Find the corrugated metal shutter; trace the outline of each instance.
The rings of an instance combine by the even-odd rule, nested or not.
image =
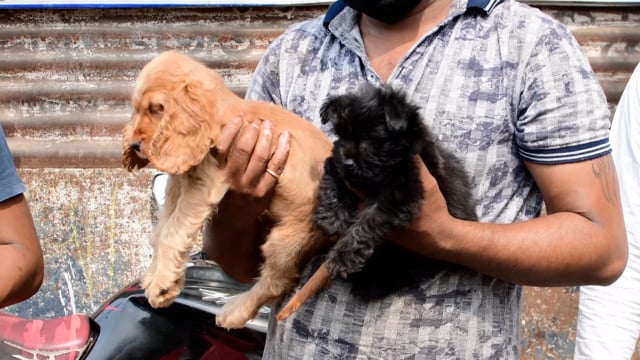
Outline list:
[[[141,67],[159,52],[166,49],[178,49],[199,58],[220,71],[229,85],[239,93],[243,93],[256,63],[270,41],[292,23],[321,14],[325,6],[305,7],[235,7],[119,9],[56,9],[0,10],[0,117],[19,168],[103,168],[120,167],[120,130],[129,117],[129,96],[135,76]],[[542,9],[569,25],[584,48],[600,78],[609,100],[613,105],[617,101],[633,67],[640,59],[640,29],[637,25],[640,18],[640,8],[556,7],[544,5]]]

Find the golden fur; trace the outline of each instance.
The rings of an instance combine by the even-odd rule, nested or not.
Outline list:
[[[268,119],[274,123],[274,137],[287,129],[290,133],[290,153],[284,171],[281,175],[268,210],[275,224],[261,249],[265,259],[259,278],[252,288],[227,304],[216,317],[218,324],[226,328],[239,328],[256,315],[260,306],[276,300],[294,287],[301,260],[327,243],[326,239],[313,223],[312,214],[323,161],[330,155],[331,143],[320,130],[305,120],[275,105],[264,102],[245,101],[229,90],[215,71],[188,57],[170,50],[160,55],[147,64],[138,76],[132,98],[134,113],[123,132],[123,166],[130,170],[150,165],[170,174],[165,204],[161,210],[151,241],[154,251],[151,264],[141,281],[150,304],[154,307],[165,307],[172,303],[181,290],[184,280],[185,261],[197,235],[207,219],[216,214],[217,206],[229,187],[211,151],[215,146],[222,127],[234,118],[241,116],[245,124],[257,119]]]

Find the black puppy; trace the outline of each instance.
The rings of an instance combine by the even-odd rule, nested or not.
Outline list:
[[[424,191],[414,159],[418,153],[440,186],[452,216],[462,219],[475,220],[476,216],[468,178],[460,162],[450,153],[440,146],[422,120],[418,107],[408,101],[403,93],[389,86],[377,87],[366,85],[356,93],[328,98],[321,108],[321,123],[331,123],[337,136],[331,157],[326,160],[318,195],[318,203],[314,212],[314,219],[317,225],[330,236],[338,236],[338,241],[329,252],[325,264],[330,275],[348,278],[353,282],[353,291],[364,298],[377,298],[399,290],[404,287],[417,285],[425,279],[444,269],[451,269],[453,265],[429,259],[389,243],[387,239],[396,228],[408,226],[417,215],[424,197]]]

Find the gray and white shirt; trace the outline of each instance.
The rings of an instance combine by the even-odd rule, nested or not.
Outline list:
[[[560,23],[538,10],[512,0],[453,0],[448,16],[442,23],[423,37],[401,61],[388,80],[393,86],[404,89],[421,108],[424,119],[443,145],[461,158],[471,178],[481,222],[510,223],[539,216],[543,199],[522,159],[543,164],[553,164],[591,159],[610,153],[608,140],[609,114],[605,96],[586,58],[569,30]],[[350,295],[350,283],[335,279],[285,322],[271,321],[264,358],[270,359],[516,359],[518,354],[521,287],[470,271],[441,273],[418,288],[405,290],[378,301],[365,302]],[[355,90],[364,82],[382,84],[367,58],[357,23],[358,14],[338,2],[323,17],[293,25],[271,45],[261,61],[247,93],[248,98],[274,102],[313,122],[331,136],[331,128],[320,125],[319,110],[325,98]],[[323,259],[319,255],[304,270],[301,283],[308,278]]]

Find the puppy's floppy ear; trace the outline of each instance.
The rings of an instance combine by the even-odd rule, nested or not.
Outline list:
[[[389,130],[394,133],[404,132],[407,128],[408,124],[403,107],[406,103],[403,94],[395,90],[389,85],[384,85],[380,87],[375,87],[371,85],[363,87],[362,93],[369,99],[375,112],[381,107],[385,117],[385,124],[388,129]]]
[[[385,122],[388,129],[393,132],[404,132],[407,128],[407,119],[398,115],[397,113],[393,113],[393,111],[389,111],[385,105]]]
[[[206,93],[211,91],[210,89],[204,90],[202,80],[190,78],[184,81],[173,89],[173,93],[167,97],[167,103],[162,105],[164,112],[156,133],[151,142],[151,157],[156,168],[163,171],[174,174],[180,174],[185,172],[202,161],[209,151],[211,146],[210,131],[210,121],[215,121],[214,100],[212,96],[207,97]]]
[[[337,105],[338,99],[337,97],[328,97],[322,105],[320,111],[320,116],[321,124],[325,124],[329,122],[335,123],[336,118],[335,109]]]
[[[385,123],[388,129],[392,132],[397,133],[401,133],[406,131],[408,126],[408,119],[406,111],[403,107],[407,105],[402,98],[395,96],[382,96],[383,106],[385,118]]]
[[[411,103],[405,93],[392,87],[393,86],[387,84],[380,88],[378,96],[383,105],[386,118],[386,124],[388,129],[394,132],[401,132],[412,131],[412,127],[415,126],[418,121],[420,121],[419,108]]]
[[[421,152],[424,145],[425,133],[426,129],[423,123],[419,107],[410,102],[407,96],[402,92],[387,85],[381,91],[380,97],[382,98],[385,116],[385,123],[388,129],[393,132],[402,137],[404,142],[409,146],[410,152],[414,154]]]

